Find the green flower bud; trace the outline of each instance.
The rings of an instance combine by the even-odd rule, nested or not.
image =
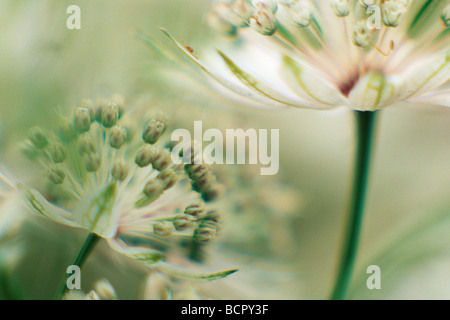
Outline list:
[[[216,211],[210,211],[205,218],[202,219],[198,227],[194,232],[194,241],[200,243],[207,243],[216,238],[220,234],[221,230],[221,218],[220,214]]]
[[[65,142],[71,142],[76,139],[78,135],[77,132],[74,127],[73,121],[71,121],[65,118],[63,118],[60,120],[62,123],[59,128],[59,135],[62,141]]]
[[[158,174],[157,179],[161,181],[164,187],[164,191],[165,190],[169,189],[174,186],[177,181],[177,176],[175,171],[170,169],[162,171]]]
[[[188,215],[192,216],[197,219],[202,219],[205,215],[205,208],[202,202],[198,202],[190,205],[186,207],[184,213]]]
[[[81,106],[88,109],[89,110],[90,122],[93,123],[96,119],[96,106],[94,102],[90,99],[83,99],[81,102]]]
[[[50,145],[49,150],[50,157],[51,157],[53,162],[56,163],[61,163],[65,161],[67,155],[65,150],[63,146],[59,143],[54,144]]]
[[[101,122],[105,128],[111,128],[116,125],[119,115],[119,109],[117,104],[112,103],[108,103],[107,105],[103,107],[101,117]]]
[[[110,102],[108,99],[101,97],[100,97],[96,99],[95,104],[95,120],[100,123],[102,123],[102,115],[103,111],[107,106]]]
[[[155,157],[152,162],[153,168],[154,168],[159,171],[162,171],[168,167],[172,161],[170,153],[165,149],[160,150]]]
[[[140,167],[145,167],[147,166],[153,161],[157,154],[157,150],[153,147],[148,145],[145,145],[138,151],[135,159],[135,163]]]
[[[173,224],[176,230],[181,231],[186,230],[192,228],[195,224],[195,218],[192,216],[183,214],[178,216],[177,216],[174,221]]]
[[[164,133],[166,129],[166,125],[164,122],[152,119],[147,124],[144,128],[142,136],[143,140],[147,143],[152,144],[156,143],[159,139]]]
[[[226,190],[225,186],[224,186],[220,184],[216,184],[207,190],[202,192],[202,198],[205,202],[209,202],[217,200],[223,196],[225,194]]]
[[[200,224],[198,228],[194,230],[193,238],[194,242],[203,244],[207,244],[213,240],[218,236],[217,229],[215,225],[207,224]]]
[[[46,148],[49,142],[49,141],[43,130],[38,127],[34,127],[29,130],[29,138],[30,140],[37,149],[42,149]]]
[[[89,153],[97,153],[97,148],[91,137],[92,136],[86,135],[79,141],[79,151],[80,155],[83,155]]]
[[[65,178],[65,176],[64,172],[60,169],[56,168],[57,169],[49,169],[47,173],[47,176],[50,181],[52,183],[57,185],[62,184]]]
[[[116,94],[115,94],[111,96],[111,101],[118,106],[119,113],[118,117],[120,120],[122,116],[125,111],[124,107],[125,103],[125,99],[122,95]]]
[[[151,199],[156,199],[163,193],[164,189],[164,187],[160,181],[152,179],[153,180],[150,180],[145,184],[143,192],[145,196]]]
[[[86,108],[82,107],[75,109],[74,116],[74,126],[77,131],[77,132],[82,133],[88,132],[90,129],[91,120],[89,110]]]
[[[101,164],[101,160],[97,153],[87,153],[84,155],[85,163],[85,167],[88,172],[96,172],[99,168]]]
[[[126,139],[127,133],[126,129],[119,126],[116,126],[111,129],[110,134],[110,145],[111,147],[119,150],[124,143]]]
[[[210,210],[204,218],[203,217],[202,223],[215,223],[218,228],[222,222],[222,217],[219,212],[215,210]]]
[[[121,181],[122,181],[127,177],[128,173],[128,165],[122,160],[117,160],[113,165],[111,173],[114,179]]]
[[[194,191],[201,192],[199,193],[205,192],[211,189],[215,183],[216,181],[216,177],[210,172],[206,174],[201,178],[197,180],[193,180],[191,184]]]
[[[198,180],[209,172],[211,168],[209,165],[205,164],[186,164],[185,167],[185,171],[189,178],[193,180]]]
[[[170,222],[166,221],[161,221],[163,222],[158,222],[153,225],[153,233],[158,236],[167,236],[171,234],[175,229],[174,225]]]

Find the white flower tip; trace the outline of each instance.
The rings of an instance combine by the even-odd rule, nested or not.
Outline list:
[[[262,9],[256,12],[250,19],[250,27],[261,34],[269,36],[274,34],[276,32],[277,28],[277,23],[274,14],[270,11],[263,8]]]
[[[364,48],[370,45],[371,32],[369,29],[365,20],[360,20],[360,21],[356,23],[353,32],[353,41],[356,46]]]
[[[383,22],[386,26],[391,27],[397,27],[402,17],[407,10],[407,5],[408,7],[409,1],[407,0],[385,0],[382,4],[381,8],[382,12],[382,16]]]
[[[278,7],[277,5],[277,1],[275,0],[252,0],[252,6],[258,10],[265,9],[269,10],[273,13],[275,13],[276,12]]]
[[[335,13],[338,17],[343,17],[348,16],[348,15],[350,12],[350,1],[348,0],[330,0],[330,3]]]
[[[297,25],[302,27],[306,27],[310,24],[312,17],[311,9],[309,5],[305,2],[296,2],[290,6],[290,14],[293,21]]]

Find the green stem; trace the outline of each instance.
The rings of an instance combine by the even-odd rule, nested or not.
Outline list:
[[[100,239],[100,237],[95,234],[91,233],[87,238],[83,245],[82,249],[79,252],[73,264],[73,265],[78,266],[81,270],[89,255],[90,255]],[[67,284],[66,277],[64,277],[64,278],[60,285],[55,297],[56,300],[61,300],[63,296],[67,290]]]
[[[7,300],[24,300],[25,298],[22,288],[18,280],[14,274],[5,266],[0,266],[0,286],[1,290],[4,294],[4,298]]]
[[[355,172],[353,188],[353,193],[349,219],[347,227],[347,231],[340,262],[339,270],[334,289],[332,294],[331,299],[336,300],[341,300],[345,299],[347,291],[351,278],[355,262],[362,225],[365,200],[368,181],[371,149],[375,124],[376,112],[366,111],[368,112],[354,111],[355,115],[357,131],[357,146],[355,164]]]

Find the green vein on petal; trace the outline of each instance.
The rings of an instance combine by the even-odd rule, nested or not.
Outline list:
[[[204,64],[173,37],[168,31],[163,28],[160,28],[163,32],[186,56],[213,79],[228,89],[237,94],[254,102],[263,104],[268,106],[275,107],[287,107],[289,106],[299,108],[305,108],[314,109],[314,106],[312,106],[292,101],[286,101],[279,99],[275,99],[264,93],[261,95],[262,91],[257,89],[255,94],[247,85],[247,91],[229,81],[215,72]],[[230,59],[227,60],[231,61]]]
[[[56,222],[72,227],[80,227],[76,222],[72,220],[71,214],[67,211],[48,202],[43,195],[42,195],[37,191],[29,188],[23,185],[19,185],[19,190],[24,194],[27,206],[35,213],[50,219]]]
[[[168,276],[179,279],[183,280],[200,281],[210,281],[222,279],[238,271],[238,269],[233,269],[223,270],[218,272],[208,273],[200,273],[196,272],[164,262],[160,262],[152,266],[157,270],[163,273]]]
[[[301,65],[289,56],[285,55],[283,58],[282,71],[286,74],[286,78],[289,79],[288,84],[296,93],[304,99],[307,97],[318,103],[324,105],[316,108],[326,109],[333,106],[344,105],[346,104],[346,100],[338,90],[329,86],[312,74],[305,71]],[[301,96],[302,91],[306,96]]]
[[[412,38],[416,38],[428,30],[427,25],[434,22],[433,18],[434,19],[438,19],[444,2],[445,1],[427,0],[420,8],[411,23],[407,32],[408,36]],[[438,13],[438,15],[435,14]]]
[[[231,72],[245,85],[249,88],[254,90],[260,94],[272,100],[280,103],[286,105],[295,106],[296,104],[295,102],[288,100],[280,95],[280,94],[273,90],[268,86],[257,80],[249,74],[237,66],[229,57],[219,50],[217,50],[219,54],[222,58]],[[310,105],[308,108],[312,108]]]
[[[194,69],[174,55],[171,51],[167,50],[164,46],[155,39],[151,37],[143,32],[139,30],[137,30],[134,35],[138,39],[151,48],[161,56],[167,59],[172,62],[181,66],[187,70],[187,71],[192,72],[196,75],[198,75],[198,71]]]

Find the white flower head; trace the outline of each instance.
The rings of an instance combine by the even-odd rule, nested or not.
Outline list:
[[[383,22],[386,26],[395,27],[399,24],[402,17],[407,10],[408,1],[402,0],[383,0],[381,6],[382,12]]]
[[[274,11],[266,4],[253,1],[255,12],[250,21],[251,28],[245,28],[234,25],[239,42],[225,50],[218,50],[221,66],[216,68],[205,63],[163,29],[166,34],[179,49],[214,80],[249,104],[279,107],[291,107],[315,109],[327,109],[344,106],[358,111],[374,111],[390,105],[423,104],[427,103],[438,106],[449,106],[449,90],[450,64],[448,57],[450,38],[448,27],[448,1],[412,1],[404,0],[359,1],[333,0],[329,1],[307,0],[289,0],[279,2],[278,10]],[[374,4],[380,6],[379,10],[372,11],[372,17],[368,10]],[[378,21],[377,27],[373,28],[371,19]]]
[[[40,128],[33,128],[30,132],[26,155],[34,149],[32,158],[42,166],[51,188],[40,191],[24,186],[20,188],[28,206],[33,212],[69,226],[83,228],[107,240],[111,247],[123,254],[157,269],[179,277],[210,278],[225,276],[231,272],[214,273],[200,276],[171,267],[163,261],[166,251],[188,241],[211,241],[218,233],[210,233],[207,239],[201,234],[211,229],[216,231],[219,227],[218,214],[207,206],[223,194],[223,187],[217,183],[209,165],[202,164],[194,165],[173,164],[171,156],[172,144],[163,135],[168,129],[167,117],[159,113],[150,115],[145,122],[140,114],[125,116],[124,101],[115,96],[110,99],[100,99],[95,103],[90,100],[82,101],[81,106],[74,109],[73,116],[68,118],[61,115],[58,132],[54,133]]]
[[[342,17],[343,17],[347,16],[350,12],[350,8],[351,4],[350,5],[350,0],[330,0],[330,3],[337,16]]]

